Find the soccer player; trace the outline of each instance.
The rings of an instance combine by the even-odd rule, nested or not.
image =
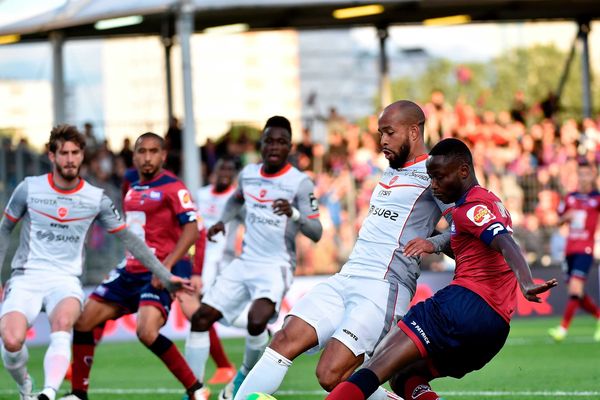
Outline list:
[[[81,311],[84,296],[79,278],[82,272],[85,238],[90,227],[95,220],[123,240],[126,248],[157,275],[167,285],[172,276],[160,263],[142,241],[129,231],[111,201],[100,188],[94,187],[79,177],[79,173],[84,157],[85,140],[73,125],[58,125],[51,130],[49,141],[49,157],[53,167],[53,173],[27,178],[16,187],[7,205],[0,223],[0,266],[6,256],[11,232],[19,221],[23,221],[20,236],[20,243],[12,262],[11,278],[6,284],[4,301],[0,317],[0,333],[3,343],[1,349],[2,359],[5,367],[18,386],[21,399],[33,399],[31,379],[27,371],[28,351],[25,344],[26,332],[42,309],[47,313],[51,327],[50,343],[44,358],[44,390],[36,397],[41,400],[54,400],[69,365],[71,354],[71,330]],[[180,278],[172,282],[183,282]]]
[[[112,271],[110,276],[92,293],[86,303],[82,314],[75,324],[73,351],[72,393],[64,398],[70,400],[87,399],[90,372],[96,344],[93,333],[94,328],[108,321],[137,311],[137,336],[145,346],[164,362],[173,375],[183,384],[191,400],[207,399],[208,394],[196,378],[183,357],[173,343],[158,331],[166,323],[172,301],[171,296],[134,255],[127,255],[124,264]],[[132,184],[124,199],[123,206],[129,228],[153,250],[162,263],[176,275],[188,278],[191,273],[191,264],[187,254],[190,247],[198,237],[195,206],[187,189],[182,182],[162,169],[166,156],[164,139],[154,133],[143,133],[136,141],[134,149],[134,163],[139,173],[140,180]]]
[[[559,208],[560,224],[569,223],[569,232],[565,249],[567,266],[566,277],[568,288],[569,300],[566,307],[561,324],[557,327],[549,329],[548,333],[555,341],[559,342],[565,339],[571,322],[579,306],[598,320],[594,337],[595,341],[600,342],[600,310],[591,297],[585,293],[585,285],[588,274],[594,262],[593,252],[595,241],[595,233],[600,213],[600,194],[595,188],[596,173],[592,165],[585,163],[578,166],[578,190],[567,195]]]
[[[198,190],[196,201],[203,225],[209,227],[218,222],[225,209],[225,205],[235,190],[235,179],[238,171],[236,161],[232,158],[220,158],[216,164],[213,174],[214,182]],[[233,219],[226,227],[227,236],[221,235],[213,237],[211,241],[206,242],[205,247],[202,274],[202,291],[206,292],[213,284],[222,267],[228,265],[233,259],[235,255],[235,239],[238,221]],[[214,376],[207,382],[211,384],[228,383],[235,376],[235,369],[227,357],[213,324],[209,330],[210,342],[210,354],[217,366]],[[195,366],[203,360],[195,356],[196,348],[191,334],[186,340],[185,355],[187,362],[197,375],[205,369],[203,365]],[[203,376],[196,375],[201,381]],[[201,263],[196,258],[194,262]]]
[[[471,154],[467,146],[458,139],[444,139],[432,148],[427,166],[433,192],[438,199],[447,204],[456,203],[452,211],[451,246],[456,258],[456,268],[453,282],[430,298],[413,306],[394,330],[389,333],[376,348],[372,358],[345,382],[337,386],[326,399],[333,400],[364,400],[382,383],[391,378],[391,387],[406,400],[436,400],[440,397],[431,388],[429,383],[433,378],[449,376],[460,378],[472,371],[480,369],[494,357],[503,346],[508,335],[510,319],[516,308],[518,285],[527,300],[540,303],[538,295],[557,285],[556,278],[537,285],[518,246],[512,238],[511,217],[497,196],[477,184]]]
[[[242,254],[223,269],[202,300],[202,304],[193,316],[191,337],[197,344],[197,353],[202,366],[207,362],[209,343],[208,330],[217,319],[229,325],[251,304],[248,315],[246,347],[242,365],[232,383],[220,396],[230,399],[245,376],[254,365],[268,343],[267,323],[276,319],[284,295],[291,284],[296,261],[295,248],[295,238],[298,232],[317,242],[322,234],[322,227],[319,220],[318,203],[313,194],[314,186],[309,177],[292,166],[287,160],[291,147],[291,125],[285,117],[274,116],[267,121],[261,137],[262,163],[248,165],[240,172],[237,189],[226,204],[221,220],[208,229],[208,237],[212,239],[217,234],[225,231],[225,225],[237,215],[243,204],[246,208],[244,244]]]
[[[271,343],[240,389],[236,399],[244,399],[251,392],[274,393],[279,387],[293,359],[305,352],[323,349],[316,371],[319,382],[325,390],[330,391],[353,372],[373,350],[394,322],[404,315],[415,292],[420,260],[418,256],[423,250],[440,251],[448,244],[449,234],[439,235],[426,240],[421,238],[430,236],[443,213],[451,207],[434,200],[425,166],[427,156],[424,140],[425,117],[421,108],[413,102],[402,100],[385,107],[378,121],[382,150],[389,163],[371,197],[369,212],[363,223],[353,250],[348,260],[339,273],[316,286],[295,305],[286,319],[283,328],[275,334]],[[388,393],[381,387],[371,399],[388,399]]]

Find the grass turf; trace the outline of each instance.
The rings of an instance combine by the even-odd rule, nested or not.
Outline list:
[[[481,370],[470,374],[460,380],[446,378],[433,381],[432,385],[436,391],[448,400],[499,399],[570,399],[591,400],[600,398],[600,343],[593,343],[592,338],[596,323],[591,317],[579,317],[574,320],[568,337],[564,342],[556,344],[545,334],[548,328],[558,324],[558,319],[539,318],[535,319],[518,319],[513,322],[509,340],[499,355]],[[125,343],[103,343],[98,347],[91,379],[90,400],[137,399],[180,399],[184,391],[159,360],[138,342]],[[290,400],[325,398],[316,380],[314,373],[318,356],[308,356],[304,355],[295,360],[276,398]],[[40,385],[43,378],[42,366],[45,347],[30,348],[30,372]],[[236,365],[240,364],[244,348],[243,339],[225,339],[224,343],[227,352]],[[5,371],[0,374],[0,399],[18,399],[14,384]],[[214,386],[211,399],[216,399],[218,391],[222,386]],[[207,377],[214,371],[213,364],[209,362]],[[61,394],[70,388],[68,382],[62,386]]]

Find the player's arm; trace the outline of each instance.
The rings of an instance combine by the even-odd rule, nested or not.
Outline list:
[[[97,218],[101,225],[110,233],[115,234],[123,243],[127,250],[156,276],[160,279],[164,286],[169,290],[175,290],[179,289],[181,285],[181,281],[172,275],[161,263],[147,246],[145,242],[128,230],[125,223],[121,218],[120,214],[116,209],[112,201],[105,195],[103,195],[100,207],[100,211]]]
[[[571,208],[569,206],[569,202],[568,202],[570,195],[567,195],[560,204],[557,211],[559,218],[557,223],[559,226],[564,224],[566,223],[570,223],[573,217],[573,213]]]
[[[297,208],[292,205],[285,199],[279,199],[273,202],[273,210],[275,214],[288,216],[293,221],[299,224],[300,231],[307,237],[315,242],[319,241],[322,235],[323,228],[319,219],[319,215],[318,201],[314,195],[314,185],[310,179],[304,179],[299,186],[294,202],[297,206]]]
[[[163,260],[163,264],[170,270],[174,264],[178,262],[183,257],[187,254],[190,248],[197,240],[199,236],[198,227],[195,219],[186,223],[182,227],[182,232],[172,252]]]
[[[241,178],[238,183],[238,187],[228,200],[225,205],[223,213],[219,221],[212,226],[208,228],[207,235],[207,239],[211,241],[216,234],[221,233],[226,234],[225,228],[225,224],[236,218],[240,212],[245,202],[243,195],[243,190],[241,184]]]
[[[20,219],[26,213],[27,207],[27,182],[23,181],[14,190],[4,211],[4,213],[0,221],[0,273],[2,269],[4,260],[8,251],[10,240],[10,235]]]
[[[503,255],[507,263],[514,273],[524,296],[528,300],[534,302],[542,302],[538,295],[556,286],[558,281],[554,278],[541,284],[536,284],[533,280],[530,268],[522,254],[521,250],[508,231],[496,233],[489,246]],[[493,224],[489,227],[492,227],[496,224]]]
[[[440,233],[434,230],[431,236],[425,239],[421,238],[417,238],[413,239],[407,243],[404,249],[404,255],[408,257],[415,256],[420,256],[424,254],[443,253],[454,259],[455,257],[450,244],[450,231],[449,229],[444,232]],[[452,211],[454,204],[447,205],[434,198],[434,200],[440,209],[449,226],[451,226],[453,221],[452,216]]]

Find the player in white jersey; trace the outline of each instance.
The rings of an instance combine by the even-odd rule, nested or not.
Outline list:
[[[220,221],[209,229],[208,235],[209,239],[225,230],[224,225],[237,215],[242,205],[246,207],[244,244],[242,254],[222,270],[215,283],[204,296],[201,305],[192,318],[192,335],[198,343],[203,343],[204,349],[200,356],[204,364],[208,356],[208,329],[217,319],[229,325],[242,313],[247,305],[251,304],[248,314],[246,349],[242,365],[234,381],[236,385],[240,383],[259,357],[269,341],[266,325],[277,316],[283,297],[291,283],[296,261],[295,248],[295,236],[300,232],[316,242],[320,239],[322,233],[317,201],[313,194],[314,186],[309,177],[290,165],[287,160],[291,147],[291,127],[287,118],[276,116],[268,120],[262,133],[261,144],[262,163],[247,165],[239,174],[238,187],[227,203]],[[231,386],[221,395],[231,399]]]
[[[229,157],[219,158],[212,175],[213,183],[198,189],[196,200],[199,217],[199,224],[207,228],[217,223],[223,213],[227,202],[236,189],[235,181],[238,169],[236,160]],[[219,235],[207,241],[205,235],[203,241],[204,249],[202,261],[195,257],[195,262],[202,262],[201,283],[202,293],[206,293],[213,284],[221,268],[229,264],[235,256],[235,242],[239,220],[235,219],[227,224],[226,229],[227,235]],[[226,355],[214,325],[209,329],[210,341],[210,354],[217,367],[213,377],[207,382],[211,384],[220,384],[229,382],[235,374],[235,368]],[[186,360],[195,373],[197,378],[202,379],[200,375],[204,369],[201,358],[196,356],[197,348],[193,339],[188,336],[186,341],[185,352]],[[195,246],[197,252],[199,246]]]
[[[0,334],[2,338],[1,356],[5,367],[18,386],[21,399],[34,399],[31,379],[27,371],[28,351],[24,343],[27,331],[42,309],[47,313],[51,327],[50,343],[44,358],[44,389],[36,398],[42,400],[53,400],[69,366],[71,354],[72,327],[81,312],[83,293],[79,279],[82,272],[85,238],[90,227],[95,220],[122,239],[129,250],[171,288],[174,282],[183,283],[181,279],[173,278],[141,240],[129,232],[112,202],[101,189],[91,185],[78,176],[83,159],[85,140],[74,126],[60,125],[51,130],[48,155],[53,166],[53,173],[27,178],[17,186],[9,201],[0,224],[0,266],[6,256],[11,233],[18,221],[22,221],[19,246],[12,261],[12,273],[4,291],[4,299],[0,316]]]
[[[248,394],[254,392],[274,393],[278,389],[293,359],[306,351],[323,349],[316,372],[320,385],[329,392],[353,372],[373,350],[395,321],[403,316],[415,292],[420,262],[419,256],[424,250],[439,251],[449,243],[449,233],[424,240],[430,236],[442,215],[450,207],[436,200],[431,191],[425,163],[427,156],[423,137],[425,117],[420,107],[409,101],[399,101],[386,107],[378,120],[382,150],[391,165],[383,174],[371,197],[369,212],[363,223],[353,250],[348,260],[339,273],[316,286],[295,305],[286,319],[283,328],[275,334],[269,346],[242,385],[235,399],[245,399]],[[388,399],[388,393],[381,388],[369,399]]]

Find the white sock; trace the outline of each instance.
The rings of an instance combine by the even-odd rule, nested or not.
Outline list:
[[[71,358],[71,349],[72,335],[70,332],[62,331],[58,331],[50,334],[50,343],[44,358],[44,388],[53,389],[54,393],[53,397],[47,396],[52,400],[55,398],[55,392],[59,389],[68,369]]]
[[[391,392],[386,390],[382,387],[380,386],[371,396],[366,399],[369,400],[381,400],[402,399],[401,397]]]
[[[41,394],[45,394],[50,400],[55,400],[56,396],[56,390],[52,389],[54,388],[47,387],[42,390]]]
[[[271,394],[275,393],[280,386],[292,362],[272,349],[267,346],[262,356],[247,376],[237,393],[234,400],[243,400],[250,394],[256,392]]]
[[[269,342],[269,336],[266,330],[258,335],[254,336],[248,335],[245,342],[245,351],[242,364],[240,371],[246,376],[254,366],[263,353]]]
[[[185,358],[188,364],[194,373],[199,382],[204,382],[204,376],[206,364],[209,356],[210,342],[209,332],[198,332],[190,331],[185,343]]]
[[[10,352],[5,349],[4,345],[1,346],[1,356],[5,367],[19,387],[23,386],[26,381],[28,376],[27,367],[28,358],[29,358],[28,350],[25,343],[20,350],[16,352]]]

